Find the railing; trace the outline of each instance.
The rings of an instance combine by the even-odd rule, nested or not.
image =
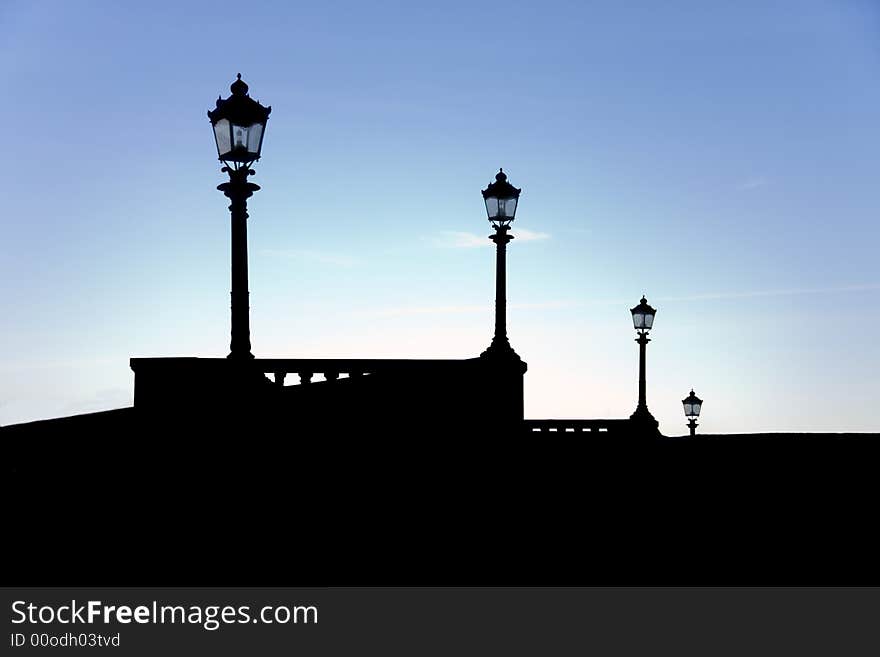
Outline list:
[[[568,433],[579,434],[596,432],[594,433],[617,432],[628,429],[631,422],[627,419],[525,419],[524,423],[526,430],[530,432]]]
[[[315,378],[320,377],[326,382],[332,382],[346,378],[356,379],[371,374],[420,375],[428,374],[440,376],[466,373],[468,367],[476,364],[478,360],[394,360],[366,359],[254,359],[251,366],[264,374],[271,377],[276,385],[287,387],[321,382]],[[292,382],[286,377],[292,374],[298,378]]]

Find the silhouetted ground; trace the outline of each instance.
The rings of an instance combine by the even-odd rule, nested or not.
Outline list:
[[[13,464],[6,499],[11,511],[6,571],[14,584],[259,584],[880,584],[877,531],[879,436],[776,434],[660,439],[644,436],[581,435],[421,427],[383,432],[347,425],[343,415],[318,425],[226,421],[206,423],[140,420],[132,409],[0,430],[6,463]]]

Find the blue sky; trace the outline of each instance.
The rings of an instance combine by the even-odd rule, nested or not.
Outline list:
[[[3,234],[0,249],[0,424],[130,405],[133,379],[127,358],[175,355],[224,356],[228,351],[229,219],[206,111],[240,71],[256,99],[273,108],[255,181],[264,188],[251,200],[249,230],[253,352],[264,357],[467,357],[479,354],[491,338],[494,262],[480,192],[501,165],[523,193],[509,252],[509,335],[526,362],[526,414],[530,417],[624,417],[634,410],[638,354],[628,310],[644,292],[659,311],[648,354],[648,404],[667,435],[685,432],[681,401],[692,386],[705,401],[701,430],[716,432],[807,430],[877,431],[880,353],[871,332],[880,317],[878,173],[880,169],[880,5],[873,1],[699,2],[384,3],[326,2],[175,3],[6,1],[0,9],[5,94],[0,111],[7,156],[0,159]]]

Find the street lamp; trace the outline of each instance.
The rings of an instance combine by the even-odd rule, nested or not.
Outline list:
[[[692,389],[688,397],[682,400],[685,416],[689,419],[688,426],[690,430],[690,435],[694,436],[697,425],[696,418],[700,415],[702,400],[695,396],[693,389]]]
[[[229,359],[252,358],[249,328],[249,307],[247,245],[247,199],[261,187],[247,181],[247,177],[255,173],[250,167],[260,156],[265,128],[271,107],[264,107],[248,95],[248,86],[238,73],[237,80],[230,87],[232,95],[224,100],[218,96],[215,109],[207,112],[212,125],[219,158],[224,164],[222,171],[229,174],[229,181],[216,187],[232,202],[229,208],[231,214],[231,338]]]
[[[646,404],[646,377],[645,372],[646,346],[650,339],[646,336],[652,328],[656,310],[648,304],[646,299],[643,295],[638,305],[631,309],[633,324],[638,334],[636,341],[640,347],[639,372],[639,396],[637,408],[630,419],[649,423],[656,427],[657,423],[649,411]]]
[[[488,236],[496,245],[496,282],[495,327],[494,338],[482,357],[517,356],[509,343],[506,331],[506,246],[513,238],[508,232],[511,223],[514,219],[521,190],[512,186],[507,180],[506,174],[500,168],[494,183],[490,183],[482,193],[489,219],[496,234]]]

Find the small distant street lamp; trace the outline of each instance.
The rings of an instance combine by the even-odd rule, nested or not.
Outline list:
[[[216,187],[230,199],[231,223],[231,340],[229,359],[254,358],[251,352],[249,325],[248,261],[247,251],[247,199],[261,187],[247,181],[247,177],[255,173],[250,167],[260,156],[264,133],[271,107],[264,107],[248,95],[248,86],[238,73],[237,79],[230,88],[232,95],[224,100],[218,96],[215,109],[207,112],[213,128],[219,158],[224,164],[222,171],[229,174],[229,181]]]
[[[487,357],[510,356],[516,355],[509,343],[506,331],[506,246],[513,238],[508,232],[511,223],[514,219],[521,190],[512,186],[507,180],[506,176],[501,168],[494,181],[482,192],[489,220],[495,230],[495,234],[488,237],[496,244],[496,291],[495,314],[495,331],[491,344],[482,355]]]
[[[685,416],[689,419],[688,426],[690,430],[690,435],[695,436],[695,430],[698,425],[695,419],[700,415],[702,400],[695,396],[693,389],[692,389],[688,397],[682,400]]]
[[[648,410],[646,403],[646,346],[650,339],[646,336],[652,327],[656,310],[649,305],[643,295],[639,304],[631,310],[634,327],[639,335],[636,341],[640,347],[639,372],[639,395],[637,408],[631,416],[631,420],[647,421],[656,426],[656,421]]]

